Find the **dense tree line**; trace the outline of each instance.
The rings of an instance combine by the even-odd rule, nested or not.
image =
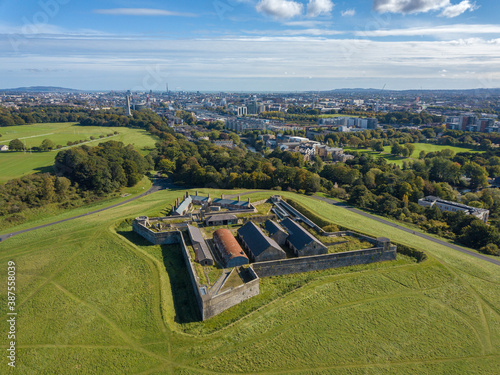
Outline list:
[[[74,122],[78,122],[83,116],[87,115],[87,111],[83,108],[70,106],[56,106],[44,105],[42,106],[26,106],[18,108],[20,109],[0,107],[0,127],[5,126],[11,126],[38,123]]]
[[[207,141],[201,141],[195,144],[186,140],[182,135],[170,136],[158,143],[155,151],[151,154],[155,160],[157,169],[171,176],[179,183],[195,186],[202,186],[218,188],[255,188],[300,190],[304,192],[313,192],[321,190],[321,179],[318,174],[304,167],[305,163],[302,155],[298,153],[275,151],[267,158],[262,157],[259,153],[251,153],[239,148],[230,149],[218,147]]]
[[[29,175],[21,178],[8,181],[5,185],[0,185],[0,216],[20,213],[27,209],[39,207],[51,203],[58,203],[65,204],[72,200],[79,199],[80,195],[76,186],[71,184],[70,180],[64,177],[57,177],[46,172],[45,174],[39,174]]]
[[[55,169],[58,174],[69,178],[72,182],[77,183],[83,189],[92,191],[98,194],[104,194],[112,192],[126,186],[134,186],[137,182],[141,180],[145,173],[152,168],[151,158],[146,159],[134,149],[132,145],[125,146],[122,142],[108,141],[96,147],[90,147],[85,145],[60,151],[56,157],[55,164]]]
[[[101,198],[110,193],[117,191],[122,187],[135,185],[153,165],[152,159],[141,155],[130,146],[126,146],[120,142],[111,141],[100,144],[96,147],[81,146],[58,152],[55,169],[60,174],[56,175],[47,173],[30,175],[20,178],[11,180],[0,186],[0,216],[6,216],[5,221],[10,222],[21,222],[26,219],[24,213],[31,209],[36,209],[50,205],[54,205],[61,208],[77,207]]]

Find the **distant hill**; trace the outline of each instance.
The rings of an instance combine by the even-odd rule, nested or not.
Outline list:
[[[478,95],[496,95],[500,94],[500,88],[489,88],[467,89],[415,89],[403,90],[381,89],[367,88],[369,89],[359,88],[344,88],[340,89],[335,89],[322,91],[322,92],[335,93],[355,93],[362,94],[385,93],[412,94],[442,94],[469,95],[473,94]]]
[[[32,86],[28,87],[24,87],[5,89],[0,89],[0,92],[8,92],[12,93],[17,92],[24,93],[28,92],[39,93],[68,93],[81,92],[81,90],[72,89],[68,88],[57,87],[47,86]]]

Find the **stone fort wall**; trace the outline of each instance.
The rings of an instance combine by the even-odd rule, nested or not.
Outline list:
[[[395,260],[397,255],[397,246],[390,246],[389,249],[383,247],[338,253],[304,257],[287,259],[274,261],[262,262],[253,263],[253,267],[256,273],[261,277],[266,277],[322,270],[333,268],[357,265],[366,264],[383,261]]]
[[[255,278],[251,281],[222,293],[213,295],[205,286],[201,285],[189,254],[189,252],[179,228],[168,232],[155,232],[146,227],[143,221],[135,219],[133,223],[133,230],[152,243],[156,245],[177,243],[181,245],[182,252],[193,287],[202,320],[206,320],[243,301],[259,294],[260,290],[260,277],[267,277],[322,270],[333,268],[365,264],[377,262],[395,260],[397,255],[397,246],[391,245],[389,239],[376,239],[349,231],[334,233],[338,235],[352,235],[365,240],[378,243],[378,247],[367,249],[338,253],[253,263],[248,269]]]
[[[133,223],[133,230],[140,235],[152,243],[157,245],[168,244],[180,244],[183,257],[184,258],[202,320],[206,320],[247,299],[259,294],[260,290],[259,288],[260,280],[254,270],[250,266],[249,271],[254,277],[251,281],[237,287],[224,292],[220,294],[212,295],[205,286],[200,285],[199,279],[193,265],[194,260],[191,259],[187,246],[180,230],[175,230],[167,232],[155,232],[146,227],[137,218]]]
[[[253,269],[249,266],[249,271],[253,274],[254,278],[253,280],[237,287],[214,296],[202,296],[203,304],[202,315],[202,319],[205,320],[218,314],[243,301],[259,294],[260,292],[260,279]]]

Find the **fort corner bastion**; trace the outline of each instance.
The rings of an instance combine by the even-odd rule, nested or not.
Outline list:
[[[133,220],[133,230],[154,245],[179,244],[193,288],[202,321],[208,319],[243,301],[259,294],[260,278],[276,276],[385,261],[396,260],[397,249],[387,237],[375,238],[351,231],[326,233],[308,218],[299,212],[279,196],[273,196],[266,200],[253,203],[238,199],[202,197],[196,191],[196,195],[185,194],[182,201],[177,198],[170,216],[150,218],[142,215]],[[350,249],[359,245],[361,249]]]

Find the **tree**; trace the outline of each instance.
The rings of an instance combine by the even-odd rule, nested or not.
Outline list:
[[[396,142],[392,144],[391,149],[391,154],[392,154],[397,156],[402,154],[405,149],[405,147],[400,145],[400,144]]]
[[[158,163],[157,167],[160,172],[164,174],[169,175],[175,171],[175,168],[176,166],[174,162],[168,159],[161,159]]]
[[[349,145],[353,146],[354,147],[358,147],[359,145],[362,141],[359,137],[355,136],[351,136],[348,141]]]
[[[371,140],[370,143],[370,148],[375,151],[380,152],[384,151],[383,141],[381,140]]]
[[[55,148],[55,143],[49,139],[46,139],[42,141],[40,148],[40,150],[45,151],[49,151]]]
[[[484,247],[491,243],[498,243],[500,235],[496,229],[487,225],[479,220],[475,219],[470,225],[466,227],[462,230],[462,234],[459,238],[460,242],[467,246],[479,249]]]
[[[406,143],[408,144],[405,144],[406,149],[407,147],[408,153],[408,157],[411,157],[413,153],[415,150],[415,145],[411,143]]]
[[[487,186],[488,181],[487,180],[487,173],[485,169],[476,163],[473,162],[464,164],[463,170],[465,174],[470,180],[470,187],[473,189],[478,189],[476,188]]]
[[[484,150],[487,150],[491,148],[492,144],[491,140],[484,138],[483,138],[480,143],[480,147]]]
[[[10,141],[9,145],[9,149],[15,151],[21,151],[25,149],[23,142],[18,139],[13,139],[15,140]]]
[[[57,177],[55,182],[54,185],[56,194],[60,197],[65,197],[69,188],[71,185],[71,181],[68,179],[64,177]]]

